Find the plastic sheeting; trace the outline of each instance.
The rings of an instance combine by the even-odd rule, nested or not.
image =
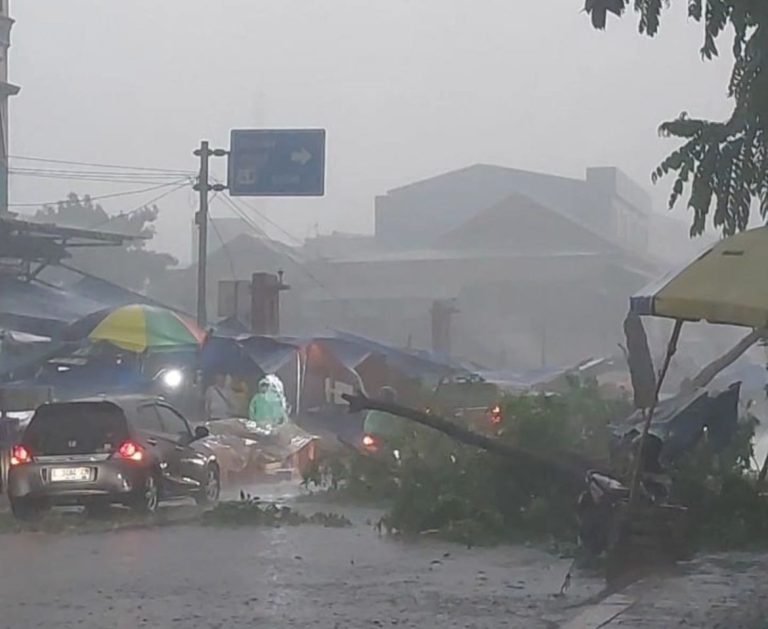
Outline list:
[[[258,370],[263,374],[274,373],[296,356],[297,352],[309,341],[295,340],[285,340],[261,336],[242,336],[234,337],[217,335],[212,337],[204,344],[202,352],[202,367],[207,378],[216,373],[230,374],[242,376]]]
[[[458,373],[465,370],[453,365],[431,359],[425,356],[388,346],[369,339],[346,332],[336,331],[336,337],[356,344],[372,353],[377,353],[385,357],[390,366],[409,376],[416,377],[428,377],[441,378]]]
[[[661,402],[651,428],[651,432],[664,441],[663,457],[668,460],[673,460],[694,447],[703,436],[706,428],[707,438],[714,452],[719,452],[728,446],[738,426],[738,405],[741,383],[732,383],[726,390],[710,395],[709,391],[701,389],[687,396],[679,396]],[[639,414],[635,414],[625,423],[615,428],[616,436],[623,439],[634,434],[639,434],[642,419]]]

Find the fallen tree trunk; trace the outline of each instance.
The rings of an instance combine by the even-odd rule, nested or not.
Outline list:
[[[355,413],[367,410],[380,411],[408,419],[438,431],[464,444],[476,447],[505,458],[513,463],[538,467],[544,471],[557,471],[562,479],[578,488],[582,488],[586,473],[591,470],[604,470],[605,466],[570,452],[559,452],[549,455],[524,449],[496,438],[492,438],[468,429],[440,416],[392,403],[369,398],[359,393],[355,395],[345,394],[341,396],[348,402],[350,412]]]

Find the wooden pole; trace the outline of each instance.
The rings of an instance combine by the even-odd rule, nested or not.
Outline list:
[[[670,337],[664,361],[657,380],[654,398],[653,402],[646,415],[636,461],[633,472],[630,493],[630,510],[635,505],[641,478],[643,456],[648,434],[651,426],[655,411],[658,405],[659,396],[673,356],[675,355],[683,323],[683,320],[676,320],[671,337]]]

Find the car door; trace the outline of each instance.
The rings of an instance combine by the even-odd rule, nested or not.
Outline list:
[[[166,438],[170,439],[173,443],[174,455],[169,463],[172,475],[180,491],[186,493],[200,488],[206,481],[206,468],[207,462],[204,456],[191,447],[193,440],[193,434],[186,419],[170,406],[159,403],[157,407],[164,429]]]
[[[172,467],[171,463],[177,456],[174,440],[167,435],[157,407],[154,403],[148,403],[138,407],[135,418],[131,422],[134,428],[136,438],[149,454],[152,459],[156,461],[162,477],[163,489],[164,494],[174,494],[177,490],[177,484],[172,475]]]

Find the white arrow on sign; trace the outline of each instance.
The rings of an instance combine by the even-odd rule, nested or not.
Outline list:
[[[305,149],[307,148],[303,148],[299,151],[295,151],[291,153],[291,161],[299,163],[303,166],[312,159],[312,155]]]

